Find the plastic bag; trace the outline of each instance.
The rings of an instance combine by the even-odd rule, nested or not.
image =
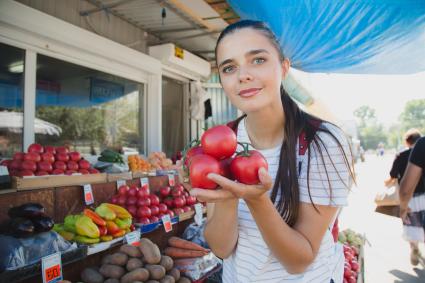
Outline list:
[[[4,235],[0,235],[0,272],[7,270],[14,270],[18,268],[38,262],[43,257],[58,252],[65,252],[77,248],[76,243],[72,244],[53,231],[36,234],[35,235],[27,238],[16,238]]]
[[[107,173],[121,173],[128,172],[129,170],[129,168],[127,164],[123,163],[124,164],[115,163],[111,163],[107,162],[97,161],[93,168],[95,168],[102,172]]]
[[[201,225],[199,226],[195,223],[190,224],[185,230],[182,236],[183,239],[193,242],[205,248],[206,248],[210,249],[204,237],[204,231],[206,222],[205,220],[207,219],[204,218]]]
[[[192,280],[197,280],[208,274],[216,269],[221,266],[222,263],[220,259],[215,256],[211,251],[210,253],[202,257],[182,259],[178,259],[174,260],[174,267],[180,270],[181,273]]]

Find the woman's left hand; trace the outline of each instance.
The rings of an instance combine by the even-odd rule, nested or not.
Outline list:
[[[214,190],[208,190],[193,188],[190,192],[191,195],[195,196],[199,199],[208,202],[215,202],[232,198],[241,198],[247,201],[254,201],[260,199],[268,191],[272,188],[273,182],[271,177],[265,168],[260,168],[258,172],[260,183],[256,185],[248,185],[236,182],[226,178],[220,175],[212,173],[208,175],[208,178],[213,181],[219,185],[220,189]]]

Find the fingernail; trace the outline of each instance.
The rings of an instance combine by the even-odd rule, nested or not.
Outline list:
[[[192,196],[197,196],[197,191],[195,189],[191,189],[193,190],[190,190],[189,194]]]

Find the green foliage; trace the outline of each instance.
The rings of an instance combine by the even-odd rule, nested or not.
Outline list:
[[[425,99],[420,99],[416,100],[412,100],[406,103],[405,107],[403,111],[400,116],[401,123],[402,125],[402,129],[404,132],[411,128],[416,128],[421,131],[422,134],[425,134]]]

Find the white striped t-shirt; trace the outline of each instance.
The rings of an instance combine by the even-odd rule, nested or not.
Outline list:
[[[261,234],[244,200],[240,200],[238,208],[238,226],[239,235],[237,245],[232,255],[223,262],[223,283],[274,282],[320,282],[329,283],[332,278],[335,283],[342,282],[344,258],[341,245],[334,243],[330,230],[327,230],[315,259],[303,274],[289,274],[278,260],[272,255]],[[318,152],[312,149],[310,165],[310,192],[314,203],[320,205],[328,205],[340,207],[347,205],[347,197],[351,183],[350,174],[344,162],[343,154],[329,134],[321,132],[317,132],[318,137],[322,139],[328,152],[322,148],[324,164]],[[299,180],[301,202],[311,203],[307,187],[307,151],[303,156],[298,156],[298,144],[297,146],[297,164],[301,164],[301,169]],[[267,160],[269,166],[268,170],[274,181],[277,173],[281,145],[273,149],[259,150]],[[331,131],[341,143],[351,164],[349,144],[345,136],[340,129],[327,123],[321,125]],[[246,132],[245,119],[239,122],[237,138],[239,142],[251,142]],[[330,180],[332,191],[332,199],[330,195],[328,178],[325,172],[325,165]],[[336,167],[332,165],[331,160]]]

